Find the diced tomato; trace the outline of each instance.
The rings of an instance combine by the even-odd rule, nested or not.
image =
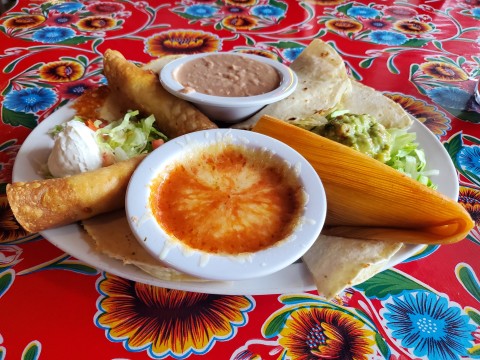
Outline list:
[[[115,159],[113,155],[114,154],[106,153],[102,153],[102,166],[105,167],[113,164],[114,162],[115,164]]]
[[[165,143],[166,142],[162,139],[157,139],[152,141],[152,148],[155,149],[156,149]]]
[[[100,128],[101,128],[105,127],[108,123],[108,122],[102,119],[88,119],[84,122],[87,126],[88,127],[94,131],[96,131]],[[99,124],[98,127],[95,123]],[[99,122],[100,120],[100,124]]]

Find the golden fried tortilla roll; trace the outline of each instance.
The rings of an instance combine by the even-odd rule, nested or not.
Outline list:
[[[366,155],[336,142],[269,116],[263,116],[252,130],[284,142],[302,154],[317,171],[325,188],[327,199],[327,216],[322,234],[341,237],[411,243],[436,244],[452,243],[464,239],[474,225],[469,213],[457,202]]]
[[[144,157],[143,155],[96,170],[64,178],[58,178],[25,182],[19,182],[7,185],[7,196],[10,206],[17,221],[29,232],[37,232],[82,220],[123,207],[127,185],[134,170]]]
[[[188,133],[200,130],[215,128],[218,127],[195,107],[186,101],[176,97],[165,90],[160,83],[158,76],[151,71],[143,70],[125,59],[123,55],[117,51],[108,49],[104,55],[104,73],[108,81],[108,85],[111,89],[113,93],[118,94],[124,101],[124,105],[132,109],[139,110],[148,115],[152,114],[155,116],[157,127],[170,138],[173,138]]]

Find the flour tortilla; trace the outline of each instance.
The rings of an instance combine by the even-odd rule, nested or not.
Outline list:
[[[252,117],[244,122],[234,125],[233,128],[249,129],[253,127],[262,115],[266,114],[282,120],[291,120],[304,118],[318,112],[325,112],[334,108],[339,102],[345,92],[350,91],[351,85],[343,60],[337,52],[328,44],[318,39],[314,39],[292,63],[290,67],[296,74],[298,78],[298,85],[293,94],[283,100],[267,106]]]
[[[369,240],[351,239],[320,235],[314,244],[302,258],[314,278],[317,289],[319,293],[328,299],[332,298],[346,288],[360,283],[366,280],[382,270],[394,254],[403,247],[402,243]]]
[[[368,114],[372,116],[381,124],[387,128],[397,128],[402,129],[410,127],[413,121],[407,112],[398,104],[378,91],[351,79],[352,91],[345,92],[336,108],[341,109],[345,109],[355,114]]]
[[[139,243],[131,231],[124,210],[118,210],[89,219],[82,222],[83,227],[88,234],[94,241],[96,245],[96,250],[113,258],[120,260],[125,264],[132,264],[151,274],[157,278],[170,281],[207,281],[180,272],[164,265],[158,260],[152,257]]]
[[[292,95],[281,101],[267,106],[247,120],[233,126],[234,128],[251,129],[263,115],[269,115],[281,120],[290,121],[314,117],[320,124],[326,121],[324,116],[336,109],[349,111],[356,114],[368,114],[373,116],[376,120],[387,128],[407,128],[411,126],[413,120],[401,106],[378,91],[348,77],[347,71],[342,58],[331,46],[318,39],[314,39],[290,66],[298,76],[299,82],[298,86]]]

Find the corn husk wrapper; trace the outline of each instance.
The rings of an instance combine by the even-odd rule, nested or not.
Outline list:
[[[263,116],[252,130],[280,140],[295,149],[306,158],[318,173],[324,185],[327,197],[327,217],[322,234],[350,238],[424,244],[445,244],[463,240],[475,224],[467,211],[458,203],[378,161],[348,147],[310,132],[269,116]]]

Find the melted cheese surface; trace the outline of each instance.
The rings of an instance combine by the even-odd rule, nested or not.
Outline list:
[[[160,225],[166,232],[191,248],[211,253],[239,254],[253,252],[266,248],[287,237],[298,223],[305,204],[303,189],[293,169],[270,153],[260,150],[254,150],[238,145],[226,144],[209,146],[186,159],[173,165],[163,174],[153,181],[151,187],[150,204],[152,212]]]

